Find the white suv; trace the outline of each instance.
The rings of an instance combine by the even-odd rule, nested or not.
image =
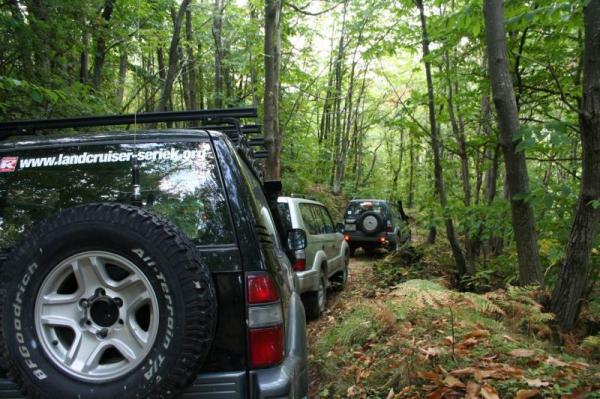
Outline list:
[[[307,315],[311,319],[317,319],[325,309],[327,287],[330,282],[333,288],[340,289],[345,285],[348,274],[348,265],[350,257],[350,249],[343,237],[343,224],[334,225],[333,221],[327,208],[321,203],[303,198],[291,197],[278,197],[278,207],[285,230],[303,230],[306,235],[306,248],[302,250],[290,251],[289,255],[299,282],[299,286]]]

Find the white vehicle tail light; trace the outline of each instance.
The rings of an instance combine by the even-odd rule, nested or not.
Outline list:
[[[294,271],[304,271],[306,267],[306,255],[304,250],[298,250],[294,252],[295,261],[293,267]]]

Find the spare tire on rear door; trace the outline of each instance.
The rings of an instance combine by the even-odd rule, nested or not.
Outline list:
[[[172,225],[139,208],[117,204],[93,204],[68,209],[33,226],[13,249],[1,272],[2,289],[0,299],[2,352],[9,374],[31,397],[68,398],[136,398],[173,396],[189,384],[206,356],[213,338],[216,321],[216,298],[209,269],[201,262],[193,243]]]
[[[376,212],[372,211],[367,212],[363,213],[358,221],[358,225],[361,230],[368,235],[372,235],[378,233],[381,229],[383,225],[383,220],[380,215]]]

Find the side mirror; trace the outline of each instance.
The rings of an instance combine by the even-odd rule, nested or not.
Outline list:
[[[306,249],[307,244],[307,239],[306,232],[301,229],[290,229],[287,234],[287,238],[288,248],[293,251]]]
[[[345,229],[345,225],[342,223],[337,223],[336,226],[336,230],[338,233],[342,233],[343,234]]]

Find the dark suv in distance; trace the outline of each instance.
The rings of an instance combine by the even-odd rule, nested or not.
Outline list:
[[[385,200],[371,199],[355,199],[350,201],[344,214],[345,222],[345,239],[349,245],[352,256],[357,248],[362,248],[367,253],[371,253],[377,248],[385,248],[391,250],[395,250],[400,245],[410,241],[411,235],[407,216],[404,212],[401,201],[394,205]]]
[[[0,124],[0,216],[0,349],[4,379],[0,379],[0,397],[107,398],[185,397],[190,398],[305,398],[308,394],[307,355],[305,313],[286,251],[304,249],[303,237],[289,239],[277,217],[277,197],[281,187],[277,182],[262,183],[253,150],[244,134],[257,129],[239,124],[239,118],[256,117],[256,109],[240,109],[4,123]],[[83,133],[66,129],[90,126],[167,122],[193,120],[213,124],[202,128],[152,130],[139,128],[125,132]],[[50,129],[61,131],[53,136],[33,135]]]

